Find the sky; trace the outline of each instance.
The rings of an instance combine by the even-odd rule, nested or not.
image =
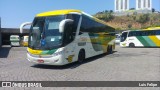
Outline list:
[[[32,22],[36,14],[43,12],[56,10],[63,9],[76,9],[81,10],[87,13],[92,15],[98,12],[106,10],[114,10],[114,0],[0,0],[0,8],[1,26],[3,28],[19,28],[22,23],[27,22]],[[156,11],[160,11],[160,0],[153,0],[152,2],[153,8],[157,9],[156,10]],[[135,8],[135,0],[130,0],[130,8]]]

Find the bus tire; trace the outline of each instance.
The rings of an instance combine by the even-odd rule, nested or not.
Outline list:
[[[85,52],[82,48],[82,50],[80,50],[78,57],[78,62],[81,63],[85,60]]]
[[[133,47],[131,48],[135,47],[135,44],[134,43],[130,43],[129,46],[129,47]]]
[[[113,51],[112,46],[108,46],[107,54],[108,52],[108,54],[112,54]]]

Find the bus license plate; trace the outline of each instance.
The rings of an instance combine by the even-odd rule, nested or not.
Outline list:
[[[38,60],[38,63],[44,63],[44,60]]]

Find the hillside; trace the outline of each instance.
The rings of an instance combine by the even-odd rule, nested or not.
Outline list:
[[[143,29],[149,27],[151,27],[160,26],[160,13],[143,14],[137,14],[122,16],[115,16],[114,17],[113,12],[101,12],[94,15],[94,16],[102,20],[103,20],[109,25],[116,28],[117,30],[121,30],[136,29]]]

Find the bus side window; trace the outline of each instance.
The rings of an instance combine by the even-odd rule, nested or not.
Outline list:
[[[155,33],[156,35],[160,35],[160,30],[156,30]]]
[[[87,21],[85,17],[83,15],[82,18],[83,16],[80,29],[79,35],[83,34],[81,33],[85,31],[87,32],[86,28],[87,30]]]
[[[82,20],[80,30],[80,32],[83,32],[94,33],[98,31],[100,31],[96,29],[98,29],[96,26],[96,22],[87,17],[83,15],[82,16]]]

